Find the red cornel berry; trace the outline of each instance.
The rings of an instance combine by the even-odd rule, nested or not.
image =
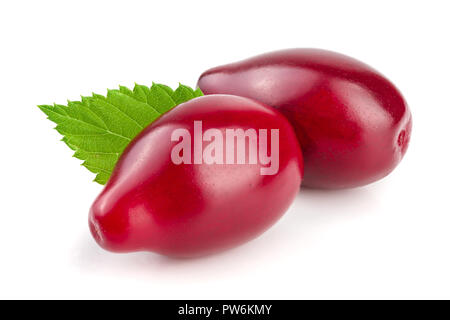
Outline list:
[[[177,257],[191,257],[208,254],[241,244],[256,237],[276,222],[288,208],[299,190],[302,178],[303,166],[302,154],[293,129],[283,115],[276,110],[259,102],[246,98],[228,95],[211,95],[193,99],[176,107],[145,128],[125,149],[104,189],[91,206],[89,223],[92,234],[101,247],[115,252],[150,251]]]
[[[379,180],[390,173],[398,164],[407,150],[411,132],[412,121],[411,114],[405,101],[398,89],[381,74],[366,64],[344,55],[328,51],[315,49],[291,49],[264,54],[245,60],[211,69],[203,73],[198,82],[199,88],[206,94],[232,94],[252,98],[277,108],[286,116],[293,126],[303,151],[305,168],[304,185],[319,188],[344,188],[360,186]]]

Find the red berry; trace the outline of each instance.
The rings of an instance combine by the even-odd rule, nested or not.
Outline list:
[[[256,237],[277,221],[287,209],[299,190],[303,168],[302,155],[292,127],[286,119],[276,110],[259,102],[242,97],[222,95],[212,95],[194,99],[171,110],[145,129],[125,150],[105,188],[92,205],[89,222],[92,234],[102,247],[111,251],[122,252],[145,250],[172,256],[188,257],[206,254],[237,245]],[[182,139],[173,141],[174,132],[189,134],[192,139],[188,139],[193,147],[198,136],[198,127],[200,120],[204,136],[199,145],[204,155],[212,141],[204,141],[209,128],[226,137],[227,130],[253,130],[266,129],[269,152],[277,144],[269,132],[279,132],[278,169],[270,174],[260,174],[271,166],[260,159],[255,163],[250,163],[251,144],[249,139],[244,139],[248,144],[244,150],[245,162],[234,164],[225,160],[231,150],[238,157],[238,138],[234,144],[234,149],[226,151],[228,140],[224,140],[223,151],[223,164],[217,163],[207,164],[208,160],[193,148],[187,153],[178,151]],[[191,164],[179,163],[180,159],[190,159]],[[257,141],[262,141],[261,136],[257,136]]]
[[[347,56],[327,51],[314,49],[293,49],[268,53],[238,62],[210,69],[201,75],[198,85],[205,94],[233,94],[252,98],[277,108],[287,117],[294,127],[303,152],[305,167],[304,185],[320,188],[344,188],[364,185],[382,178],[391,172],[399,163],[407,149],[412,125],[411,115],[405,100],[395,86],[381,74],[367,65]]]

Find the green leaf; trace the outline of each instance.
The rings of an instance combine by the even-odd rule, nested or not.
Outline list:
[[[127,145],[147,126],[163,114],[179,104],[203,95],[200,89],[195,90],[181,84],[175,91],[165,85],[153,83],[151,87],[135,84],[133,91],[121,85],[118,90],[108,90],[106,96],[94,94],[88,97],[82,97],[80,101],[68,101],[66,106],[57,104],[51,105],[39,105],[38,107],[47,115],[48,119],[57,124],[55,128],[63,137],[62,141],[70,148],[75,151],[74,157],[84,161],[82,165],[97,175],[94,181],[104,185],[108,180],[120,156]]]
[[[187,101],[196,97],[195,94],[194,90],[192,88],[179,84],[179,86],[174,92],[172,96],[172,97],[177,105],[185,101]]]

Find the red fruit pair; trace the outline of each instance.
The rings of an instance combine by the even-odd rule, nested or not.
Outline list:
[[[120,252],[146,250],[173,256],[193,256],[206,254],[243,243],[257,236],[274,223],[286,210],[299,190],[303,171],[303,161],[298,142],[302,147],[305,166],[304,185],[323,188],[339,188],[363,185],[382,178],[394,169],[406,151],[411,129],[411,116],[406,103],[396,88],[385,78],[367,65],[343,55],[320,50],[295,49],[266,54],[240,62],[212,69],[201,75],[198,85],[204,93],[213,95],[194,99],[175,108],[146,128],[125,150],[105,188],[93,204],[90,214],[90,228],[97,242],[106,249]],[[226,138],[232,128],[237,133],[233,144]],[[272,169],[276,161],[276,174],[261,174],[266,170]],[[237,154],[242,146],[244,150],[241,161]],[[268,143],[261,153],[261,141]],[[251,99],[217,93],[238,95]],[[280,113],[267,105],[278,108]]]

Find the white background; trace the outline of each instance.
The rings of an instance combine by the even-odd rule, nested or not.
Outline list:
[[[448,1],[230,1],[2,1],[0,5],[1,202],[0,235],[0,298],[147,298],[151,299],[248,298],[450,298],[449,122],[450,118],[450,25]],[[106,88],[154,81],[175,86],[180,82],[193,86],[201,72],[208,68],[268,51],[292,47],[317,47],[341,52],[366,62],[382,72],[399,87],[411,107],[414,123],[410,148],[399,167],[388,178],[363,188],[333,192],[302,190],[282,220],[258,239],[225,253],[201,259],[175,260],[151,253],[115,254],[104,251],[94,242],[87,228],[88,209],[101,188],[61,141],[57,132],[36,105],[77,99],[92,92],[105,93]]]

